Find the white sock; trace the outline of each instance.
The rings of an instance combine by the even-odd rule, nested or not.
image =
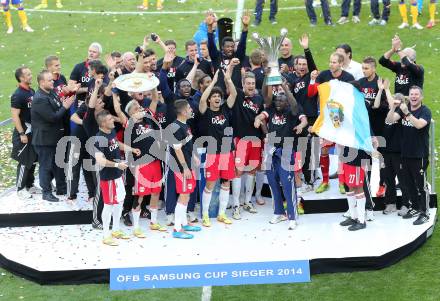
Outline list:
[[[256,197],[260,198],[261,196],[262,189],[264,182],[264,173],[260,171],[259,170],[256,174]]]
[[[185,219],[186,221],[186,208],[188,207],[178,202],[176,205],[175,212],[175,226],[174,226],[176,231],[180,231],[183,223]]]
[[[156,224],[157,222],[158,209],[156,208],[151,208],[150,206],[151,218],[151,222],[152,224]]]
[[[212,196],[212,192],[208,192],[206,188],[205,188],[202,195],[202,211],[203,215],[208,215],[209,213],[209,209],[210,203]]]
[[[112,207],[114,206],[105,204],[104,205],[101,217],[102,218],[103,226],[103,232],[104,238],[106,238],[110,236],[110,222],[112,214]]]
[[[247,204],[251,203],[251,200],[254,188],[255,181],[255,175],[252,175],[248,174],[246,179],[246,183],[245,188],[246,186],[245,195],[245,204]]]
[[[240,195],[239,199],[244,201],[245,197],[246,187],[246,183],[247,175],[245,172],[241,177],[241,186]]]
[[[357,218],[356,203],[356,199],[354,195],[352,194],[351,194],[347,195],[347,197],[348,203],[350,215],[352,219],[356,219]]]
[[[232,181],[232,191],[233,205],[234,207],[238,207],[240,204],[240,200],[239,202],[240,197],[241,187],[242,187],[241,182],[241,178],[234,178]]]
[[[223,189],[223,187],[221,187],[219,195],[219,215],[222,214],[224,214],[227,207],[228,202],[229,198],[229,189]]]
[[[121,202],[117,203],[119,204],[113,205],[113,224],[112,231],[118,231],[120,228],[120,221],[122,214],[123,207],[123,203]]]
[[[357,207],[357,213],[358,217],[357,217],[360,223],[365,223],[365,209],[366,199],[364,194],[361,195],[364,197],[358,198],[356,199]]]
[[[137,211],[132,210],[133,223],[134,229],[140,228],[139,227],[140,211],[141,210]]]

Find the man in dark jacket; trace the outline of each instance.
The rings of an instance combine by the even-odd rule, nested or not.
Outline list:
[[[74,96],[60,100],[54,91],[54,83],[53,76],[48,70],[43,70],[37,77],[39,88],[34,97],[31,110],[31,121],[33,132],[33,136],[32,143],[38,156],[39,167],[39,175],[40,185],[43,191],[42,199],[52,202],[57,202],[60,200],[52,194],[51,179],[54,174],[57,184],[57,190],[60,191],[65,188],[65,182],[62,184],[64,177],[62,168],[56,168],[55,163],[56,146],[58,142],[64,135],[64,126],[63,119],[66,112],[74,102]]]

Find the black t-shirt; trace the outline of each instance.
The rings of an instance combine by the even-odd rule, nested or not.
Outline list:
[[[151,112],[149,108],[151,103],[151,99],[145,98],[143,104],[143,108],[146,109],[148,113],[152,114],[153,117],[158,121],[159,125],[163,128],[165,128],[168,122],[167,117],[167,105],[164,103],[159,101],[157,105],[156,110],[155,112]],[[159,128],[155,122],[153,128],[155,129],[159,129]]]
[[[427,121],[427,125],[421,129],[415,128],[411,122],[401,115],[402,132],[401,139],[401,153],[402,157],[407,158],[427,158],[429,155],[429,131],[431,119],[432,118],[431,111],[425,106],[423,105],[415,111],[409,110],[415,118],[419,119],[421,118]]]
[[[88,84],[91,78],[89,76],[89,65],[88,61],[87,61],[76,64],[70,76],[70,80],[73,80],[77,82],[77,83],[81,83],[81,87],[88,87]],[[84,101],[87,95],[87,93],[80,93],[82,94],[77,94],[77,100],[82,101]]]
[[[55,93],[60,97],[67,96],[69,95],[64,95],[64,94],[62,91],[62,90],[66,85],[67,87],[67,81],[64,75],[61,74],[57,79],[54,79],[54,89]]]
[[[27,128],[26,123],[31,125],[31,112],[32,102],[35,92],[32,88],[28,89],[21,86],[19,86],[11,97],[11,108],[20,109],[19,118],[25,132]],[[16,129],[13,130],[16,132]]]
[[[375,136],[383,136],[383,132],[385,125],[385,121],[388,111],[388,104],[386,100],[386,94],[383,90],[379,107],[380,108],[373,108],[374,102],[377,94],[379,90],[377,83],[379,77],[376,75],[374,79],[370,81],[365,77],[358,80],[358,82],[361,88],[361,92],[364,94],[365,103],[368,111],[371,128]]]
[[[401,62],[391,61],[383,56],[379,59],[379,63],[386,68],[392,71],[396,74],[395,83],[395,93],[401,93],[406,96],[408,96],[410,87],[415,85],[423,89],[424,77],[424,68],[420,65],[414,64],[409,61],[407,57],[402,58],[402,62],[405,66],[403,68]]]
[[[87,108],[87,110],[84,116],[83,121],[83,127],[86,133],[89,138],[94,136],[98,134],[99,128],[95,116],[95,108]]]
[[[286,64],[289,68],[289,74],[295,72],[294,67],[294,59],[293,55],[290,55],[290,56],[286,58],[280,57],[278,59],[278,63],[280,68],[283,65],[281,64]]]
[[[401,151],[401,147],[402,125],[400,119],[399,121],[393,124],[389,124],[385,123],[383,132],[383,136],[386,142],[386,146],[383,149],[384,152],[393,153],[400,153]]]
[[[115,162],[119,162],[121,158],[120,155],[120,150],[118,142],[116,138],[116,134],[114,130],[111,131],[111,133],[107,134],[99,130],[97,134],[97,139],[102,139],[101,137],[107,140],[107,146],[99,146],[99,140],[95,142],[95,146],[98,151],[104,155],[105,159]],[[113,167],[103,167],[100,171],[100,179],[108,181],[109,180],[113,180],[117,179],[122,176],[122,172],[119,168]]]
[[[260,91],[262,90],[262,88],[264,81],[265,76],[264,71],[265,70],[261,67],[259,67],[252,70],[250,71],[255,75],[256,89]]]
[[[175,79],[176,75],[177,69],[185,60],[185,58],[178,56],[176,56],[173,61],[171,66],[167,74],[167,80],[169,88],[173,91],[175,90],[175,83],[178,81]],[[163,65],[163,58],[162,58],[157,61],[157,70],[161,70]]]
[[[291,89],[292,93],[297,101],[302,107],[304,111],[304,113],[307,117],[316,118],[318,115],[318,96],[316,95],[311,97],[307,97],[307,93],[308,87],[310,83],[310,73],[308,73],[302,77],[296,77],[291,83]]]
[[[88,136],[85,130],[84,125],[79,125],[78,124],[73,128],[72,135],[73,135],[77,137],[83,142],[87,140]],[[87,105],[84,103],[82,103],[78,108],[76,112],[79,118],[83,120],[83,124],[84,124],[84,119],[88,109]]]
[[[256,94],[252,97],[246,96],[242,89],[237,89],[237,95],[236,100],[232,109],[232,125],[234,129],[234,137],[242,138],[246,136],[252,136],[260,138],[262,137],[261,129],[256,129],[254,126],[255,117],[261,113],[264,109],[264,100],[260,95]]]
[[[150,149],[156,140],[161,138],[154,136],[154,123],[151,119],[145,118],[140,121],[135,123],[134,123],[132,119],[128,120],[127,124],[124,125],[125,128],[131,130],[130,137],[130,141],[126,141],[124,136],[124,141],[133,148],[138,148],[142,153],[138,156],[134,153],[133,156],[134,160],[141,158],[147,154],[151,154]],[[144,161],[146,162],[139,162],[142,164],[146,164],[151,162]]]
[[[177,67],[175,75],[175,81],[176,83],[182,79],[186,78],[187,76],[190,72],[194,65],[194,62],[192,62],[187,58]],[[212,67],[211,63],[205,60],[200,60],[199,65],[198,64],[197,69],[203,71],[203,72],[211,77],[213,77]]]
[[[201,114],[200,121],[201,127],[205,129],[204,134],[215,139],[217,146],[215,152],[217,154],[224,153],[228,153],[233,150],[233,146],[232,139],[230,139],[231,143],[228,145],[223,145],[222,141],[223,137],[232,136],[231,119],[230,110],[225,102],[218,111],[213,111],[208,107],[204,114]],[[209,146],[208,148],[208,152],[212,152]]]
[[[172,123],[171,123],[167,129],[168,130],[174,131],[173,137],[178,141],[171,142],[170,140],[169,143],[171,144],[170,151],[171,155],[175,160],[178,165],[179,171],[183,173],[183,168],[175,153],[175,149],[181,149],[183,153],[187,166],[191,169],[192,158],[193,144],[193,136],[189,125],[178,120],[176,120]]]
[[[296,151],[297,145],[297,138],[299,137],[294,130],[294,126],[295,127],[300,124],[300,120],[304,114],[301,107],[299,105],[297,114],[293,114],[290,108],[285,109],[283,112],[277,112],[276,109],[272,107],[265,111],[268,118],[267,123],[268,133],[276,132],[276,137],[281,137],[281,141],[279,143],[275,143],[274,147],[278,148],[282,148],[284,143],[284,138],[289,137],[294,137],[295,139],[291,148]]]
[[[321,84],[329,81],[335,79],[337,79],[344,82],[348,82],[353,81],[355,80],[352,74],[349,73],[344,70],[342,70],[342,72],[340,76],[338,77],[334,77],[331,72],[330,70],[323,70],[318,76],[316,80],[316,82]]]

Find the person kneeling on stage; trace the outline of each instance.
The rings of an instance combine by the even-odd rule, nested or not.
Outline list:
[[[369,160],[369,155],[364,151],[348,147],[344,147],[341,161],[343,162],[343,170],[346,184],[349,190],[346,194],[349,208],[349,217],[339,224],[342,226],[349,226],[348,231],[358,231],[356,230],[366,229],[365,214],[366,197],[364,191],[364,186],[365,174]]]
[[[128,156],[128,162],[134,161],[135,170],[133,170],[134,180],[133,195],[138,197],[134,199],[132,213],[133,217],[134,229],[133,235],[138,238],[145,238],[145,235],[139,226],[139,221],[142,201],[145,195],[151,195],[150,202],[150,209],[151,215],[150,230],[166,231],[166,228],[162,226],[157,222],[157,218],[159,206],[159,198],[161,190],[162,180],[162,173],[160,160],[155,157],[151,150],[156,140],[160,139],[160,137],[155,137],[151,134],[154,133],[153,127],[155,122],[150,110],[145,113],[137,100],[133,99],[126,105],[125,111],[130,118],[129,120],[120,108],[119,96],[113,93],[113,100],[114,108],[122,125],[128,132],[124,132],[124,142],[128,142],[130,146],[141,150],[140,155],[135,155],[134,157]],[[150,107],[154,106],[153,111],[157,106],[158,102],[157,91],[155,90],[153,99],[151,102]]]
[[[193,148],[193,135],[190,127],[186,122],[192,117],[193,111],[188,101],[184,99],[175,100],[174,106],[177,117],[177,119],[166,128],[166,137],[170,145],[170,152],[173,160],[169,164],[174,173],[176,184],[176,191],[179,195],[175,210],[175,215],[173,237],[183,239],[191,239],[195,236],[187,232],[194,232],[201,231],[200,227],[189,224],[186,213],[190,195],[196,189],[196,176],[194,171],[196,166],[194,166],[192,158]]]
[[[99,171],[100,179],[100,187],[102,194],[104,205],[102,216],[104,236],[103,243],[107,245],[114,246],[119,244],[112,238],[123,239],[129,238],[124,232],[119,229],[120,220],[122,212],[122,208],[125,192],[124,182],[122,176],[123,171],[127,168],[126,162],[120,162],[120,149],[127,152],[129,151],[140,156],[140,150],[132,148],[116,140],[115,126],[113,117],[108,111],[104,110],[97,115],[96,119],[99,126],[99,131],[96,136],[96,141],[95,145],[96,149],[95,155],[97,163],[103,168]],[[110,221],[113,215],[113,226],[111,236],[110,233]]]
[[[199,106],[199,111],[201,115],[201,126],[207,130],[207,135],[214,138],[216,142],[215,154],[213,153],[208,144],[206,163],[206,186],[204,189],[202,199],[202,224],[206,227],[210,227],[209,208],[213,190],[218,179],[221,179],[221,187],[219,197],[219,213],[217,217],[217,221],[227,224],[232,224],[232,221],[227,217],[225,212],[229,201],[230,181],[235,178],[235,170],[234,159],[232,151],[233,145],[231,136],[230,142],[224,144],[223,140],[227,141],[228,131],[230,137],[232,132],[230,116],[228,111],[233,108],[237,95],[236,89],[231,79],[232,70],[234,66],[230,64],[224,76],[226,86],[229,91],[229,96],[222,105],[223,94],[222,89],[213,86],[217,83],[219,72],[218,69],[211,83],[202,95]]]
[[[268,106],[268,109],[256,117],[254,125],[256,128],[261,127],[264,133],[275,132],[275,139],[281,138],[280,142],[275,140],[275,143],[268,140],[267,144],[270,148],[270,153],[266,155],[271,156],[271,166],[264,166],[274,202],[274,216],[270,222],[272,224],[278,223],[289,219],[289,230],[295,229],[297,224],[296,222],[298,214],[297,209],[297,196],[294,169],[294,147],[287,141],[292,138],[297,139],[304,128],[307,124],[307,118],[303,113],[301,107],[297,105],[296,101],[290,92],[286,88],[284,93],[280,93],[276,95],[272,106]],[[283,203],[284,197],[287,204],[287,217],[286,217]],[[265,161],[268,159],[265,155]],[[296,141],[292,140],[293,144]],[[264,162],[265,165],[269,163]]]
[[[412,223],[415,225],[420,225],[429,221],[429,193],[426,183],[426,171],[428,166],[429,146],[429,127],[432,117],[431,112],[426,106],[422,104],[423,96],[423,92],[421,88],[417,86],[412,86],[409,90],[409,104],[395,100],[394,104],[391,108],[387,116],[386,122],[392,123],[401,120],[402,129],[401,136],[401,155],[402,159],[401,164],[402,178],[403,182],[401,186],[406,188],[408,196],[402,200],[404,206],[408,209],[405,215],[401,216],[405,219],[409,219],[418,216],[418,218]]]

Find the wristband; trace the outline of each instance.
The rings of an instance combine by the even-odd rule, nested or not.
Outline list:
[[[119,167],[119,164],[117,163],[115,163],[114,167],[117,168]]]
[[[19,132],[19,135],[22,136],[27,135],[23,132]]]

